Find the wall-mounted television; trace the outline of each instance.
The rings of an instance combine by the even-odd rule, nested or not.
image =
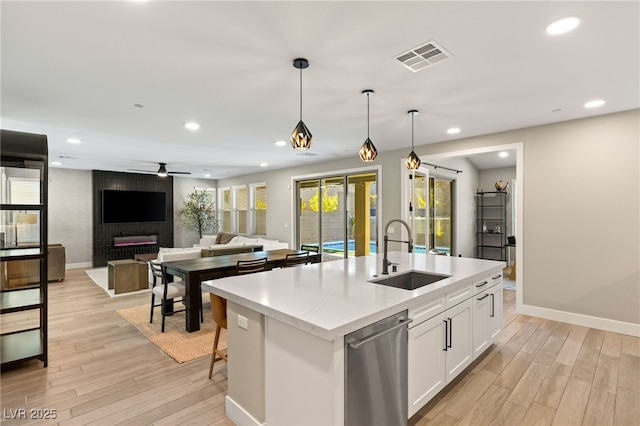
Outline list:
[[[166,221],[166,192],[160,192],[138,191],[116,190],[102,190],[102,223],[126,223],[149,222],[162,222]]]

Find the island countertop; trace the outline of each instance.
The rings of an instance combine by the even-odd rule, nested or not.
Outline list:
[[[427,301],[432,298],[471,281],[502,271],[504,262],[476,259],[401,252],[389,252],[388,260],[398,264],[398,272],[388,276],[414,270],[446,275],[450,277],[411,291],[368,282],[381,277],[382,254],[329,261],[297,267],[274,270],[266,272],[206,281],[202,283],[203,290],[213,293],[267,316],[329,341],[334,340],[374,322]]]

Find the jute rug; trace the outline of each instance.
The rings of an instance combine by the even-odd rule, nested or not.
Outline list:
[[[185,331],[185,311],[166,317],[165,332],[161,333],[161,320],[160,307],[155,308],[153,324],[149,324],[150,306],[148,305],[134,307],[117,310],[119,315],[133,325],[153,343],[179,363],[183,363],[201,357],[211,355],[214,338],[215,324],[212,319],[210,311],[207,304],[204,313],[204,323],[200,323],[200,331],[189,333]],[[227,348],[226,330],[223,329],[220,337],[219,348],[223,349]],[[180,309],[181,304],[176,304],[176,309]]]

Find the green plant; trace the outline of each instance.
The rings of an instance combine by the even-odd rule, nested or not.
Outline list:
[[[201,239],[203,233],[209,230],[216,233],[218,226],[218,221],[211,195],[208,191],[196,189],[187,195],[187,197],[179,211],[179,214],[182,218],[184,227],[189,230],[196,232]]]

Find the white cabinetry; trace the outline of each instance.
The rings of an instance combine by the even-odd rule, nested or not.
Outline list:
[[[474,288],[479,288],[477,284],[481,284],[482,291],[476,292],[472,300],[473,312],[473,359],[475,359],[487,349],[491,345],[502,330],[502,274],[496,274],[474,284]]]
[[[469,298],[472,292],[469,284],[443,297],[433,301],[416,309],[409,309],[409,315],[413,322],[409,330],[408,353],[408,390],[409,416],[411,417],[446,385],[472,362],[472,330],[472,304]],[[453,299],[461,302],[444,311],[445,305],[451,304]],[[467,296],[463,299],[459,296],[463,294]]]
[[[444,328],[445,312],[440,314],[409,329],[408,352],[408,389],[409,417],[411,417],[446,385],[446,372],[445,332]]]
[[[448,337],[446,352],[446,382],[448,383],[454,378],[472,362],[472,309],[471,300],[467,300],[446,311],[445,310],[446,322],[445,326]]]

